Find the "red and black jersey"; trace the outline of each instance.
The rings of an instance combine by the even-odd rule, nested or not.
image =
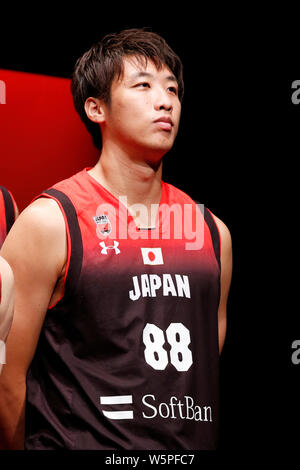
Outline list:
[[[170,449],[215,449],[217,445],[218,415],[218,310],[220,294],[220,237],[214,218],[209,210],[172,185],[162,182],[162,192],[155,227],[145,230],[137,227],[123,199],[115,197],[101,185],[85,169],[72,177],[55,185],[38,196],[52,198],[57,202],[65,219],[68,243],[68,256],[63,297],[48,309],[35,354],[27,375],[26,433],[25,449]]]
[[[16,217],[15,203],[12,195],[10,191],[0,185],[0,249],[11,227],[15,221]]]

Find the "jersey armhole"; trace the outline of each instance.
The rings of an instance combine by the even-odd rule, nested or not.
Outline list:
[[[33,201],[43,197],[55,200],[59,207],[64,218],[67,238],[67,259],[63,285],[63,292],[60,298],[52,304],[48,306],[49,310],[54,308],[58,303],[68,295],[71,295],[71,288],[78,279],[81,269],[83,251],[81,233],[75,208],[70,199],[61,191],[52,188],[45,191],[33,199]]]
[[[212,213],[211,212],[204,204],[200,204],[198,201],[194,200],[200,210],[209,229],[211,236],[212,243],[216,260],[218,264],[220,271],[221,269],[221,262],[220,258],[221,250],[221,237],[219,229],[217,224]]]
[[[217,260],[220,268],[221,268],[221,260],[220,262],[221,256],[221,245],[222,241],[221,240],[221,236],[219,228],[214,216],[211,211],[207,208],[205,208],[208,213],[209,213],[214,225],[214,230],[213,228],[214,233],[214,237],[212,237],[214,245],[217,245],[215,251]],[[214,240],[215,238],[215,242]]]
[[[0,189],[2,193],[3,197],[5,210],[6,230],[6,235],[8,234],[10,230],[16,219],[16,213],[13,196],[12,195],[9,190],[8,190],[4,187],[1,186]]]

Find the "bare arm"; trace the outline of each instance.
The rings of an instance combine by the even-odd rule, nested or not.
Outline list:
[[[2,247],[1,254],[9,263],[13,270],[15,282],[15,305],[13,323],[7,340],[6,355],[6,365],[0,378],[0,442],[4,449],[24,449],[24,423],[27,371],[34,355],[46,312],[56,287],[58,280],[62,275],[65,264],[67,248],[65,225],[63,217],[55,201],[46,199],[38,199],[20,214],[9,233]]]
[[[227,227],[221,220],[214,216],[216,222],[218,226],[220,232],[221,242],[221,290],[219,306],[218,313],[218,321],[219,343],[219,353],[221,354],[224,345],[226,333],[227,325],[227,303],[230,287],[232,275],[232,243],[230,231]]]
[[[11,269],[7,262],[0,256],[0,264],[1,286],[0,313],[0,375],[2,370],[2,366],[5,362],[4,363],[5,355],[5,344],[11,326],[13,315],[14,293],[14,283],[13,274]]]

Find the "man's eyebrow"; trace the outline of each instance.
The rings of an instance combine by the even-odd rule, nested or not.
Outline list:
[[[153,78],[154,76],[154,75],[148,72],[146,72],[140,71],[142,72],[137,72],[129,76],[131,77],[128,77],[132,80],[136,80],[135,79],[144,77]],[[177,82],[177,80],[175,76],[173,75],[169,75],[164,78],[167,80],[168,80],[172,81]]]

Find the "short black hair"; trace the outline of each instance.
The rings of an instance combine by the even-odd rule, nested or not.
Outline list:
[[[105,103],[109,104],[111,96],[110,93],[112,83],[115,77],[120,77],[123,72],[123,58],[126,56],[134,56],[142,60],[152,60],[159,71],[165,65],[169,68],[174,75],[178,83],[178,97],[182,102],[184,92],[183,71],[182,63],[180,59],[166,42],[160,35],[145,28],[131,29],[124,30],[118,33],[112,33],[105,36],[102,40],[95,44],[77,60],[72,77],[71,88],[75,108],[79,114],[86,127],[91,134],[95,145],[101,150],[102,144],[101,133],[99,125],[91,121],[87,116],[84,108],[85,102],[88,97],[93,97],[102,99]]]

